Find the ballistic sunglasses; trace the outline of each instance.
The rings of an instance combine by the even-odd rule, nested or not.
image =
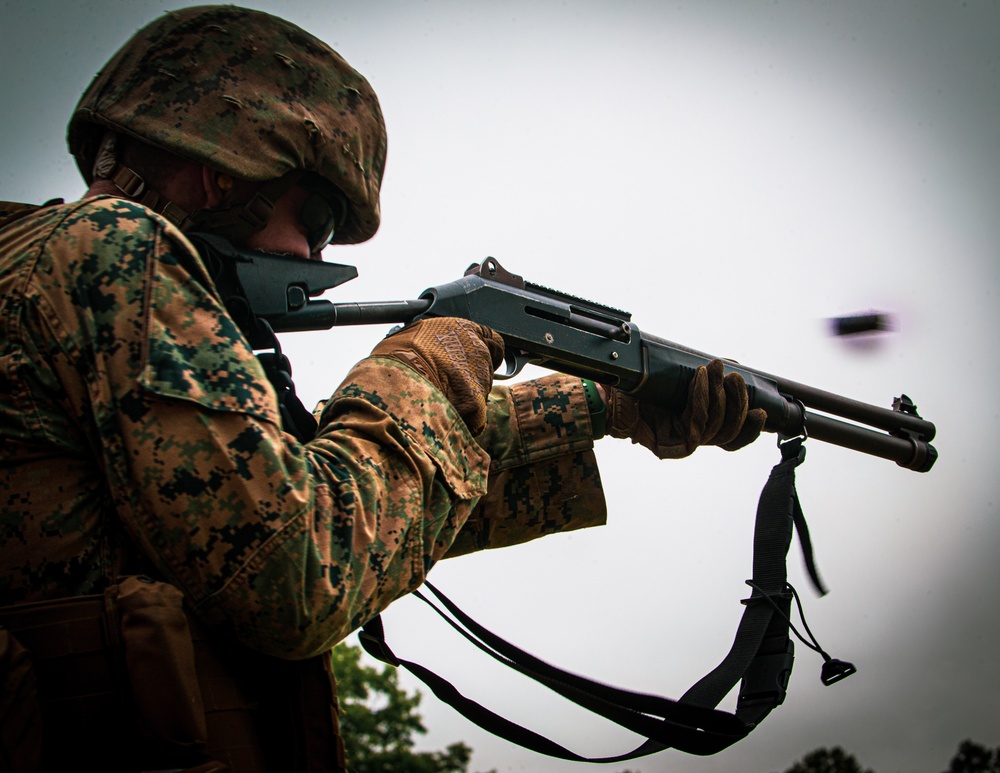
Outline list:
[[[313,173],[307,173],[297,181],[308,193],[300,211],[300,219],[306,229],[311,254],[319,252],[332,241],[338,229],[342,227],[346,221],[348,210],[346,198],[340,190],[327,180]]]

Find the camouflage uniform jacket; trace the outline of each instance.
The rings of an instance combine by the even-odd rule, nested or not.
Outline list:
[[[549,533],[604,523],[605,506],[593,451],[592,431],[580,380],[556,375],[492,391],[487,431],[474,439],[443,395],[412,370],[392,360],[369,358],[356,365],[323,408],[316,438],[303,446],[281,430],[274,390],[219,298],[201,260],[175,228],[139,205],[109,196],[8,215],[0,240],[0,604],[99,592],[108,580],[138,564],[181,587],[193,610],[209,623],[231,629],[242,642],[263,653],[298,659],[324,651],[393,601],[419,586],[435,561],[447,555],[515,544]]]

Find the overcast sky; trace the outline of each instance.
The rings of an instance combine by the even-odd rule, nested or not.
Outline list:
[[[490,254],[527,279],[631,311],[640,329],[774,373],[881,406],[905,390],[939,430],[937,467],[923,476],[885,461],[811,441],[797,484],[829,596],[812,596],[793,545],[789,574],[804,596],[809,624],[831,655],[857,663],[859,674],[831,688],[819,684],[820,659],[800,646],[787,700],[750,737],[716,757],[694,758],[671,750],[630,765],[632,770],[701,773],[782,771],[815,747],[841,745],[878,773],[941,773],[961,739],[1000,747],[998,437],[996,332],[1000,329],[1000,3],[995,0],[608,2],[330,2],[286,0],[253,5],[285,16],[327,41],[368,77],[381,98],[390,137],[381,231],[366,245],[328,250],[327,259],[358,264],[360,278],[328,295],[335,300],[409,299]],[[497,632],[547,660],[623,687],[677,698],[727,653],[742,610],[756,496],[777,456],[772,435],[737,455],[706,448],[684,461],[662,462],[621,440],[597,444],[611,513],[609,526],[443,563],[431,574],[436,583]],[[65,150],[65,125],[78,96],[109,55],[139,27],[180,2],[3,2],[0,198],[30,201],[81,195],[83,187]],[[396,652],[440,670],[468,695],[584,754],[602,756],[628,751],[637,740],[488,665],[414,599],[405,599],[384,616]],[[300,394],[309,402],[325,397],[383,331],[363,329],[286,336]],[[463,740],[476,749],[472,770],[577,772],[589,766],[545,759],[484,734],[429,696],[423,703],[428,749]],[[824,318],[872,309],[895,313],[899,329],[862,344],[828,336]]]

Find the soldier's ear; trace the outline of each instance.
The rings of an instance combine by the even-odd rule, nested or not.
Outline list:
[[[202,184],[206,209],[215,209],[221,206],[228,192],[234,188],[234,179],[229,175],[202,165]]]

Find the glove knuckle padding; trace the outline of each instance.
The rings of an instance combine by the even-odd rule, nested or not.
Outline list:
[[[479,434],[486,424],[486,400],[492,386],[494,370],[503,360],[503,342],[499,335],[487,327],[459,318],[429,318],[403,328],[380,342],[373,351],[372,355],[392,357],[411,366],[443,392],[466,423],[473,434]]]

